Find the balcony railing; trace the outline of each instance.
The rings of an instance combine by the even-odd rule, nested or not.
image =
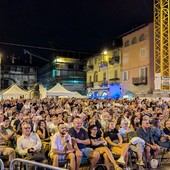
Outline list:
[[[120,78],[116,77],[116,78],[109,79],[109,84],[115,84],[120,83]]]
[[[84,66],[83,70],[86,71],[94,70],[92,69],[94,68],[93,65],[87,65],[85,66]]]
[[[115,56],[109,59],[109,63],[110,65],[119,64],[119,59],[120,61],[119,57],[120,58],[119,56]]]
[[[99,68],[107,67],[108,66],[108,62],[103,60],[103,62],[102,60],[99,64]]]
[[[140,85],[146,85],[147,83],[147,77],[134,77],[136,78],[132,78],[132,83],[137,86]]]

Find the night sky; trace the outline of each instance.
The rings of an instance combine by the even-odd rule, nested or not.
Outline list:
[[[91,52],[98,52],[106,47],[109,48],[112,44],[114,38],[140,25],[146,23],[153,21],[153,0],[0,0],[0,42],[7,42],[31,45],[36,46],[51,47],[59,49],[62,49]],[[14,47],[8,46],[0,45],[1,48],[4,47],[11,51]],[[35,51],[39,53],[39,50]]]

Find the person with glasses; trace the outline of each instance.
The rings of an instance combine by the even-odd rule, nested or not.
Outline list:
[[[150,167],[151,154],[153,154],[153,158],[156,159],[157,159],[158,155],[160,151],[160,147],[156,144],[155,144],[152,134],[151,130],[149,126],[149,120],[147,119],[143,119],[142,122],[141,128],[140,126],[137,130],[137,135],[145,141],[145,150],[147,163],[147,167]]]
[[[19,154],[19,155],[24,156],[29,159],[32,160],[37,159],[37,160],[39,159],[39,162],[47,163],[46,159],[45,161],[45,157],[41,151],[42,143],[37,133],[35,133],[31,132],[31,125],[29,123],[25,122],[22,126],[22,136],[20,136],[17,140],[17,150]],[[27,157],[30,153],[32,155],[32,159],[30,156],[29,158]],[[39,156],[39,158],[37,157],[35,155]]]
[[[104,138],[100,136],[99,138],[97,135],[97,130],[98,130],[96,125],[90,125],[88,129],[89,131],[90,145],[94,150],[100,153],[100,155],[102,155],[104,159],[104,163],[107,169],[108,170],[110,170],[110,166],[109,161],[113,164],[115,170],[121,170],[123,169],[119,167],[114,159],[114,158],[111,152],[106,145],[107,145],[107,143],[104,139]]]

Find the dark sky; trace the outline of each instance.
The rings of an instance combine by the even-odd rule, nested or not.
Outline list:
[[[81,51],[99,52],[102,48],[111,46],[113,39],[117,36],[126,32],[135,27],[153,20],[153,0],[0,0],[0,41],[39,46],[50,47],[49,41],[51,41],[54,47],[60,49],[65,49]],[[9,45],[7,49],[13,49]]]

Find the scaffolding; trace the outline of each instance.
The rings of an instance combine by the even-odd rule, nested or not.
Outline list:
[[[154,0],[154,67],[155,77],[157,73],[161,75],[161,90],[170,90],[170,71],[169,52],[169,25],[169,0]]]

